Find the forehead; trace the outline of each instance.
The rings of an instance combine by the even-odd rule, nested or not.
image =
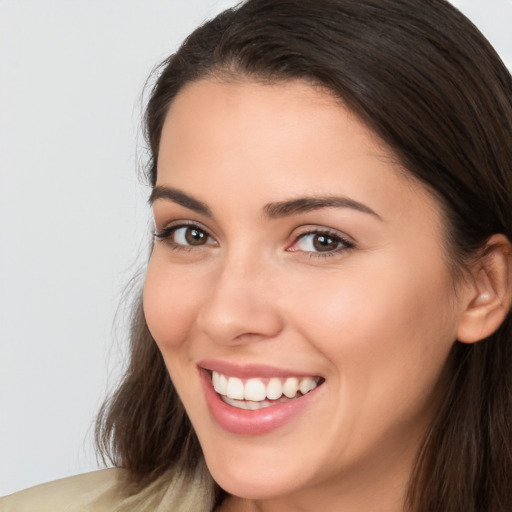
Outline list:
[[[170,160],[174,161],[186,156],[189,161],[202,159],[217,153],[216,164],[221,157],[224,163],[235,156],[233,149],[236,144],[239,155],[246,158],[240,165],[240,170],[248,169],[264,162],[270,164],[271,156],[276,163],[275,153],[279,153],[280,165],[285,158],[300,160],[307,155],[315,153],[313,167],[321,168],[322,162],[319,150],[332,149],[344,154],[344,160],[364,154],[392,163],[392,167],[398,171],[399,167],[392,151],[371,131],[337,98],[322,88],[299,81],[264,84],[248,80],[229,81],[203,80],[187,84],[179,93],[169,108],[163,127],[159,150],[159,164],[164,165]],[[191,142],[195,145],[196,151],[189,152]]]
[[[385,209],[389,207],[409,208],[407,199],[417,202],[420,196],[425,207],[437,206],[424,186],[416,182],[401,166],[390,148],[337,98],[324,89],[300,81],[266,84],[245,80],[234,81],[202,80],[187,85],[176,97],[169,110],[164,124],[159,151],[157,184],[183,188],[194,192],[207,202],[219,199],[245,207],[258,198],[265,203],[299,195],[344,193],[356,200],[374,200]],[[404,199],[402,206],[397,198]]]

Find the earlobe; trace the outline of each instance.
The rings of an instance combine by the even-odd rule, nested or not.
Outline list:
[[[457,331],[457,339],[464,343],[474,343],[488,337],[498,329],[510,310],[512,297],[512,246],[509,240],[502,234],[492,235],[487,243],[483,255],[475,264],[468,290],[469,299],[460,319]]]

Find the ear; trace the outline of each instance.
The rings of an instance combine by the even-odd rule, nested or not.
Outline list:
[[[464,311],[463,310],[457,330],[457,339],[464,343],[473,343],[481,340],[491,335],[498,329],[510,310],[512,299],[512,246],[507,237],[501,234],[496,234],[491,237],[486,244],[483,254],[473,266],[467,288],[468,293]]]

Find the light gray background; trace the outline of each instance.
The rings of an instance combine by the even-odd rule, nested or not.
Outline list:
[[[140,130],[141,94],[147,75],[199,22],[236,2],[227,0],[0,0],[0,495],[41,482],[97,468],[92,442],[93,418],[108,389],[118,377],[124,347],[123,307],[118,315],[120,328],[112,329],[123,286],[146,259],[149,212],[145,202],[148,190],[139,183],[136,171],[139,160],[145,158]],[[490,39],[510,67],[512,63],[512,0],[454,0],[454,4],[469,16]]]

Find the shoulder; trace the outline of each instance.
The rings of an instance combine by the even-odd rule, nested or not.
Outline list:
[[[124,471],[120,469],[105,469],[62,479],[36,486],[10,495],[0,499],[0,512],[103,512],[112,511],[119,499],[118,490]]]

